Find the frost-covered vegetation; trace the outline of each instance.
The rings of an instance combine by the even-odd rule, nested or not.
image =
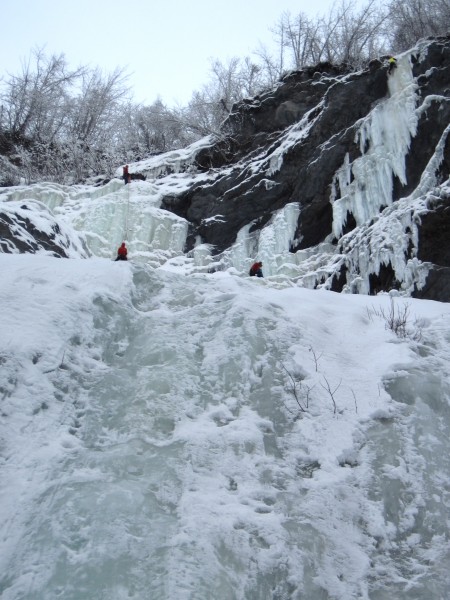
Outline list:
[[[140,160],[156,153],[181,148],[206,135],[220,133],[220,125],[235,102],[274,85],[286,71],[322,62],[345,63],[352,68],[361,68],[372,58],[388,53],[399,52],[411,46],[422,36],[444,34],[450,20],[450,8],[447,0],[411,0],[407,3],[386,2],[369,0],[361,7],[347,0],[334,4],[330,13],[313,19],[302,13],[295,15],[283,14],[274,26],[271,50],[262,44],[251,57],[233,57],[226,64],[212,60],[209,79],[202,89],[195,91],[187,106],[168,107],[159,99],[149,106],[136,105],[127,87],[126,74],[121,68],[107,75],[97,68],[83,67],[71,70],[63,55],[48,56],[40,49],[33,51],[20,73],[3,75],[0,85],[0,185],[13,185],[44,180],[62,183],[79,183],[93,176],[111,177],[117,164]]]

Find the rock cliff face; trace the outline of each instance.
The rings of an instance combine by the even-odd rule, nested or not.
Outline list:
[[[71,231],[66,231],[66,227],[56,221],[53,215],[43,203],[32,200],[24,201],[13,201],[0,204],[0,252],[9,253],[30,253],[43,252],[50,256],[61,258],[68,258],[72,256],[88,257],[88,253],[81,243],[77,244],[78,241]]]
[[[324,64],[289,74],[273,89],[236,104],[223,124],[221,136],[203,139],[192,146],[130,165],[133,179],[145,179],[125,188],[114,180],[94,191],[88,186],[73,190],[50,190],[59,197],[49,201],[45,190],[6,191],[0,195],[8,201],[8,209],[0,218],[2,252],[50,252],[57,256],[86,255],[68,229],[63,235],[64,220],[80,231],[88,229],[97,246],[89,251],[108,257],[116,241],[129,240],[148,262],[151,252],[161,250],[158,261],[181,251],[188,227],[184,260],[201,260],[195,267],[210,270],[232,267],[245,276],[251,259],[264,259],[264,272],[283,284],[325,288],[338,292],[373,294],[382,291],[398,290],[402,294],[450,302],[450,37],[420,41],[417,46],[397,57],[397,67],[388,74],[387,56],[371,62],[366,70],[354,72],[348,66]],[[14,216],[12,200],[21,198],[39,199],[50,208],[60,207],[58,218],[42,209],[42,218],[31,220],[31,212],[19,204]],[[137,223],[133,236],[127,237],[131,222]],[[89,197],[90,201],[83,205],[80,199]],[[130,204],[130,186],[134,190]]]
[[[423,41],[415,48],[399,57],[396,69],[389,75],[385,59],[372,61],[368,69],[360,72],[326,64],[287,75],[277,88],[235,105],[223,126],[223,138],[198,153],[195,160],[196,168],[212,175],[208,182],[195,185],[183,194],[165,199],[163,206],[190,221],[189,248],[199,239],[213,246],[213,252],[219,254],[231,246],[242,228],[251,223],[251,231],[261,229],[276,211],[291,203],[298,203],[300,208],[296,234],[291,247],[292,253],[313,248],[324,242],[332,243],[334,250],[316,282],[337,291],[344,288],[367,293],[409,285],[414,278],[411,290],[414,295],[449,301],[449,200],[446,186],[450,172],[450,37]],[[401,205],[403,231],[400,238],[386,240],[387,245],[398,244],[397,248],[370,248],[376,235],[380,236],[380,221],[388,228],[388,218],[399,220],[398,212],[391,208],[406,198]],[[369,261],[366,282],[361,282],[361,254]],[[405,255],[403,265],[398,262],[398,247]],[[425,262],[427,268],[418,275],[418,267]]]

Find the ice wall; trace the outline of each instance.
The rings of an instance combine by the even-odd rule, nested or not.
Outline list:
[[[185,220],[159,208],[164,191],[152,183],[136,181],[126,186],[119,180],[113,180],[107,184],[97,188],[89,186],[63,186],[51,183],[43,183],[24,187],[6,188],[0,192],[0,199],[15,203],[28,200],[41,202],[52,211],[56,219],[74,228],[85,241],[90,252],[94,255],[104,257],[113,257],[121,242],[126,241],[131,255],[137,260],[150,260],[157,264],[164,262],[167,258],[183,253],[188,225]]]
[[[379,274],[381,265],[390,265],[394,270],[396,279],[400,284],[400,290],[410,295],[416,288],[423,289],[430,267],[416,258],[419,245],[419,234],[418,227],[421,217],[428,209],[429,204],[440,198],[447,199],[450,190],[448,182],[436,187],[438,169],[444,157],[444,150],[450,131],[450,124],[444,131],[429,162],[425,168],[418,186],[409,196],[398,201],[386,209],[374,219],[374,223],[367,223],[341,239],[339,249],[345,258],[343,260],[348,270],[347,281],[344,291],[366,294],[370,292],[369,277],[371,273]]]
[[[347,154],[343,165],[336,174],[332,187],[331,200],[333,208],[333,232],[336,238],[341,236],[349,213],[353,215],[357,225],[361,225],[378,215],[381,209],[392,204],[393,177],[396,176],[402,183],[406,183],[405,160],[412,137],[416,134],[418,119],[416,110],[417,98],[416,94],[417,86],[413,78],[410,52],[398,57],[398,66],[388,78],[389,97],[376,106],[366,118],[362,121],[355,140],[359,145],[362,156],[351,162]]]
[[[426,197],[412,206],[409,199],[400,200],[393,206],[385,210],[381,216],[371,225],[362,226],[352,235],[346,236],[341,240],[340,248],[348,271],[347,276],[347,283],[344,287],[344,292],[370,294],[369,274],[373,273],[378,274],[382,265],[390,265],[400,286],[400,291],[411,295],[416,285],[420,290],[425,282],[429,270],[428,266],[417,259],[416,255],[418,244],[418,230],[417,226],[422,212],[426,211]]]
[[[92,200],[83,203],[78,213],[73,215],[73,223],[76,229],[85,232],[88,246],[95,255],[107,257],[113,254],[122,241],[126,241],[130,253],[135,259],[139,257],[143,259],[152,252],[156,253],[160,251],[170,256],[182,253],[186,238],[187,230],[187,222],[175,215],[143,201],[141,197],[133,191],[123,190],[121,194],[117,194],[107,199]]]
[[[10,188],[6,188],[0,189],[0,200],[5,201],[13,201],[36,200],[46,205],[52,212],[57,206],[61,206],[70,196],[70,187],[48,182],[45,183],[40,183],[29,186],[18,186]]]
[[[239,231],[236,242],[230,249],[223,254],[222,260],[225,265],[233,267],[239,271],[247,272],[252,263],[256,260],[263,262],[263,271],[265,276],[277,275],[288,254],[296,232],[300,210],[298,203],[289,203],[282,209],[274,213],[269,223],[260,230],[250,233],[252,223],[245,226]]]

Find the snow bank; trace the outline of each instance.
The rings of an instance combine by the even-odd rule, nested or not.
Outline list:
[[[450,431],[450,381],[448,376],[450,305],[388,297],[347,296],[298,288],[275,290],[265,281],[234,278],[226,272],[192,276],[96,258],[71,261],[32,256],[1,255],[0,321],[1,479],[0,589],[4,600],[63,597],[67,600],[79,598],[229,598],[252,600],[271,597],[417,599],[445,597],[448,587],[447,567],[450,553],[446,515],[449,462],[446,448]],[[391,300],[397,311],[409,306],[408,336],[400,338],[387,328],[382,313],[391,310]]]

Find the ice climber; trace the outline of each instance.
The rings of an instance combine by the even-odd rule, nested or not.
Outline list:
[[[263,263],[261,262],[255,262],[251,267],[249,273],[250,277],[251,276],[263,277],[262,268],[261,270]]]
[[[124,182],[125,184],[129,183],[130,178],[128,170],[129,169],[128,165],[125,165],[123,168],[123,176]]]
[[[392,74],[391,73],[397,66],[397,61],[394,57],[390,57],[388,60],[389,65],[388,68],[388,74]]]
[[[127,259],[127,252],[128,252],[124,241],[119,248],[117,254],[117,258],[114,260],[117,261],[123,260],[126,261]]]

